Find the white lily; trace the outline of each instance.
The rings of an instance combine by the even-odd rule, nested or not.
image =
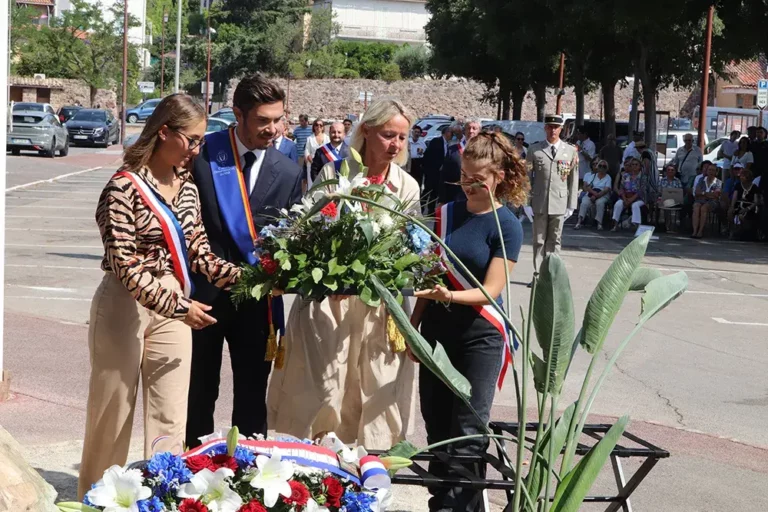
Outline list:
[[[256,461],[257,473],[250,482],[251,486],[258,489],[263,489],[264,493],[264,505],[268,508],[273,507],[276,503],[279,496],[290,497],[292,493],[289,481],[295,472],[292,461],[283,461],[279,450],[275,450],[270,457],[263,455],[258,455]]]
[[[377,221],[381,228],[386,231],[391,230],[394,225],[394,220],[389,213],[385,211],[385,212],[381,214],[377,217]]]
[[[310,497],[304,509],[304,512],[330,512],[330,509],[324,506],[320,505],[313,499]]]
[[[228,468],[220,468],[213,472],[206,468],[194,475],[189,483],[185,484],[179,489],[178,496],[182,498],[192,498],[204,502],[211,512],[235,512],[242,506],[242,499],[236,492],[232,490],[227,479],[234,476],[234,472]]]
[[[105,512],[139,512],[137,502],[151,497],[152,491],[149,487],[143,486],[143,475],[138,469],[127,469],[114,465],[105,471],[104,476],[86,495],[89,501],[94,505],[104,508]]]
[[[344,462],[352,464],[359,465],[359,460],[368,455],[367,451],[362,445],[355,448],[348,447],[338,438],[334,432],[329,432],[321,441],[321,445],[331,450],[342,458]]]
[[[373,230],[373,236],[374,238],[378,237],[381,231],[381,227],[379,223],[375,220],[371,222],[372,232]]]

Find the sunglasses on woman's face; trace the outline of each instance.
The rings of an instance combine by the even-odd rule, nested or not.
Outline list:
[[[598,169],[608,169],[608,166],[606,165],[600,165],[599,164]]]
[[[205,143],[205,139],[197,139],[190,137],[182,132],[176,129],[170,129],[180,135],[186,139],[188,143],[188,149],[193,150],[199,147],[202,147]]]
[[[524,142],[525,139],[523,138],[516,138],[516,141]]]

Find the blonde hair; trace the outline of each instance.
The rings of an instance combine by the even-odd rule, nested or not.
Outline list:
[[[462,155],[462,159],[478,162],[487,162],[503,172],[503,177],[496,186],[495,193],[496,198],[505,202],[510,202],[519,207],[527,202],[528,193],[530,185],[527,173],[527,167],[523,160],[519,157],[515,148],[505,135],[497,133],[480,133],[468,142]]]
[[[399,114],[406,118],[408,124],[410,133],[410,128],[413,123],[413,116],[401,101],[393,98],[385,97],[373,102],[363,116],[353,132],[350,145],[364,158],[365,152],[365,139],[362,127],[364,125],[370,128],[378,127],[383,125]],[[393,161],[400,166],[406,165],[408,158],[408,144],[404,144],[403,148]]]
[[[189,96],[182,93],[177,93],[168,96],[159,103],[152,114],[147,120],[144,128],[137,142],[125,150],[122,169],[132,172],[138,171],[147,164],[158,146],[158,134],[164,125],[171,129],[180,130],[191,127],[205,119],[205,110]]]

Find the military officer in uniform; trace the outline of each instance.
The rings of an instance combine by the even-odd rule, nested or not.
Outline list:
[[[546,140],[530,145],[526,158],[529,166],[532,184],[531,205],[533,212],[533,254],[534,272],[538,273],[539,266],[547,254],[560,252],[562,230],[565,220],[576,210],[578,195],[578,149],[559,138],[564,122],[560,115],[547,115],[545,119]]]

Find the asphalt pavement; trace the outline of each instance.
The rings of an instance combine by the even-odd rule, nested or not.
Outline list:
[[[765,376],[768,363],[768,252],[765,245],[663,235],[651,243],[644,265],[666,272],[686,271],[690,280],[689,291],[649,323],[624,352],[595,403],[593,422],[611,422],[624,413],[631,416],[629,431],[671,452],[671,457],[660,462],[635,492],[632,502],[636,511],[766,511],[768,503],[764,490],[768,477],[768,381]],[[50,159],[35,156],[7,157],[5,368],[13,373],[11,401],[0,405],[0,423],[25,446],[29,458],[67,499],[72,497],[82,440],[89,368],[86,335],[90,299],[101,277],[99,266],[102,250],[94,216],[98,194],[119,163],[120,149],[118,145],[107,150],[73,148],[69,157]],[[631,232],[609,233],[565,228],[563,256],[569,273],[579,325],[591,291],[616,254],[631,240]],[[526,243],[512,277],[513,313],[527,306],[531,271],[530,224],[525,223]],[[633,327],[640,310],[640,295],[629,296],[608,337],[606,358]],[[564,406],[575,400],[589,359],[581,350],[576,357],[560,403]],[[510,381],[496,397],[492,416],[494,420],[516,421],[514,388]],[[225,359],[216,425],[227,426],[231,412],[231,373]],[[395,510],[427,510],[423,490],[398,488]],[[594,491],[609,493],[614,478],[609,466],[603,472]],[[421,421],[411,439],[418,445],[426,441]],[[490,493],[494,510],[501,510],[502,495]],[[141,427],[137,410],[134,439],[140,440]],[[624,468],[630,475],[638,463],[628,460]],[[590,504],[583,510],[601,510],[605,508]]]

